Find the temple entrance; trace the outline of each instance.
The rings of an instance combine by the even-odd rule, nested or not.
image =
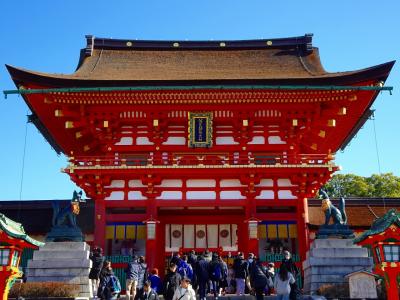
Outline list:
[[[259,257],[261,261],[270,262],[280,262],[283,258],[283,251],[287,250],[292,254],[293,258],[296,262],[300,260],[299,255],[299,250],[297,232],[297,225],[295,222],[287,221],[261,221],[258,226],[258,241]]]
[[[146,255],[146,229],[144,224],[140,222],[133,222],[129,223],[119,223],[107,224],[106,229],[106,245],[105,254],[114,256],[118,255],[123,256],[142,255]]]

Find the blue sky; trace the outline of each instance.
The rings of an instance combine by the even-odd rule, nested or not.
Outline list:
[[[4,66],[5,63],[38,71],[60,73],[72,73],[77,65],[80,49],[85,46],[85,34],[92,34],[99,37],[137,39],[172,39],[204,40],[275,38],[301,35],[314,33],[313,45],[319,47],[322,61],[328,72],[354,70],[398,59],[400,46],[400,0],[380,1],[343,0],[329,1],[250,1],[220,0],[184,1],[132,1],[84,1],[80,0],[36,1],[1,0],[0,5],[1,16],[0,21],[0,90],[15,88]],[[26,115],[30,112],[21,97],[9,96],[7,100],[0,99],[0,163],[2,171],[0,177],[0,200],[20,200],[21,177],[23,173],[22,199],[64,199],[70,197],[75,187],[65,174],[60,173],[60,169],[66,165],[65,157],[58,157],[32,124],[26,125]],[[394,86],[393,96],[384,91],[374,104],[376,134],[378,143],[381,172],[391,172],[400,177],[400,117],[399,81],[400,69],[398,61],[385,85]],[[343,167],[343,172],[368,176],[379,171],[374,134],[373,121],[368,121],[343,153],[338,153],[336,162]],[[24,147],[25,130],[27,130],[26,155],[23,169],[22,162]]]

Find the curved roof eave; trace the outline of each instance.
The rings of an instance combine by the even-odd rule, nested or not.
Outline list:
[[[46,87],[93,87],[126,86],[137,86],[182,85],[186,86],[195,85],[200,85],[227,84],[225,85],[246,84],[291,85],[356,85],[363,82],[372,80],[381,81],[386,80],[395,62],[390,60],[389,62],[358,70],[345,72],[329,73],[325,75],[300,78],[278,78],[256,79],[247,78],[239,79],[232,79],[190,80],[120,80],[116,79],[108,80],[98,80],[79,78],[72,75],[56,74],[37,72],[16,67],[9,65],[5,65],[9,72],[17,87],[26,84],[33,84]]]

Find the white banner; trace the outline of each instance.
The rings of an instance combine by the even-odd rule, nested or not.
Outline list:
[[[213,225],[215,224],[209,225],[211,224],[207,225],[207,232],[208,248],[218,248],[218,225]]]
[[[207,248],[206,237],[207,236],[206,231],[206,225],[195,225],[195,226],[196,243],[195,244],[196,248]]]
[[[194,225],[184,225],[184,239],[183,237],[184,244],[183,248],[194,248],[194,237],[195,239]]]

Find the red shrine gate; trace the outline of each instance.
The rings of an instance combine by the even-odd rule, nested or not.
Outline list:
[[[133,248],[137,253],[146,255],[150,266],[163,267],[165,255],[173,251],[189,248],[203,249],[208,248],[226,252],[244,251],[259,254],[262,260],[269,253],[287,248],[304,258],[308,246],[307,217],[307,198],[312,197],[337,169],[333,162],[335,151],[344,148],[372,112],[369,108],[390,72],[393,62],[358,71],[335,73],[327,73],[321,66],[317,48],[312,48],[310,35],[294,38],[246,41],[198,42],[140,41],[118,40],[87,37],[87,47],[83,49],[77,71],[71,75],[46,74],[27,71],[8,66],[9,72],[32,111],[31,120],[57,152],[68,156],[70,163],[64,170],[95,202],[95,243],[107,249],[108,253],[129,253]]]

